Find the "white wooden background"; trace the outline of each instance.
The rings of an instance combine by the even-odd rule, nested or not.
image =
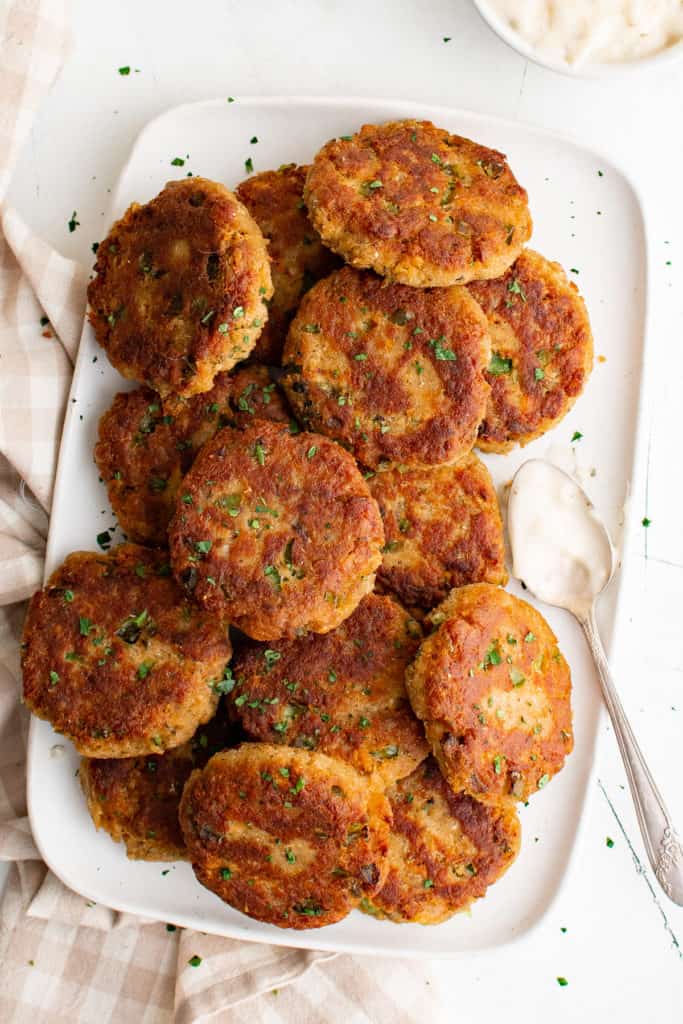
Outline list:
[[[102,237],[107,194],[138,131],[152,116],[177,103],[216,96],[296,94],[401,98],[463,107],[539,125],[565,133],[610,155],[629,172],[644,193],[652,251],[653,339],[647,401],[647,442],[632,496],[633,516],[651,518],[650,529],[637,528],[628,556],[633,568],[623,610],[629,622],[613,664],[632,722],[673,812],[683,832],[683,506],[681,414],[683,399],[683,66],[612,81],[583,82],[557,76],[522,60],[491,34],[467,0],[170,0],[74,1],[75,49],[37,121],[15,177],[10,198],[33,227],[67,255],[89,262],[91,242]],[[683,1023],[683,913],[661,896],[647,864],[614,740],[605,725],[598,772],[579,869],[556,908],[530,938],[504,952],[435,965],[431,983],[440,986],[443,1020],[491,1024],[552,1019],[558,1024],[572,1021]],[[370,1021],[361,1007],[343,1007],[344,1024]],[[81,226],[71,234],[66,225],[75,209]],[[128,64],[132,74],[120,77],[116,69]],[[338,1022],[333,1007],[327,1020]]]

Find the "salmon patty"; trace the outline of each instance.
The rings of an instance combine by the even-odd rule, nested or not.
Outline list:
[[[323,245],[317,232],[311,224],[303,199],[303,188],[308,168],[289,163],[279,168],[254,175],[237,186],[236,194],[258,225],[267,242],[274,291],[268,306],[268,319],[252,353],[255,358],[274,365],[279,364],[288,326],[303,294],[314,282],[328,274],[339,265],[339,258]]]
[[[503,276],[492,281],[473,283],[469,289],[488,317],[492,352],[486,376],[491,388],[486,414],[479,429],[478,446],[481,450],[504,453],[518,444],[523,446],[548,431],[566,415],[584,389],[592,369],[594,346],[585,302],[560,265],[549,261],[527,248]]]
[[[169,182],[156,198],[143,205],[133,204],[97,248],[96,275],[88,287],[89,315],[97,339],[121,375],[148,385],[161,395],[187,397],[210,390],[217,374],[230,368],[250,354],[267,318],[266,301],[273,295],[266,243],[256,223],[238,199],[221,184],[197,177]]]
[[[343,623],[323,636],[312,634],[297,640],[247,646],[238,653],[231,668],[235,684],[227,702],[248,736],[257,740],[316,750],[348,762],[362,774],[377,773],[386,784],[411,772],[429,753],[422,726],[412,713],[405,687],[405,669],[414,657],[421,635],[420,627],[393,599],[369,594]]]
[[[204,447],[183,483],[169,531],[171,558],[176,577],[203,607],[225,617],[254,640],[272,640],[311,631],[323,633],[333,629],[352,613],[364,595],[372,590],[384,538],[379,510],[351,456],[329,439],[303,432],[293,436],[286,427],[262,420],[240,431],[226,428]]]
[[[466,909],[502,876],[517,856],[520,844],[520,824],[514,807],[490,807],[463,793],[454,793],[444,779],[435,760],[430,757],[408,777],[400,780],[386,792],[392,808],[393,823],[389,843],[389,868],[385,883],[376,895],[361,902],[361,909],[367,913],[399,923],[437,924]]]
[[[407,673],[406,682],[413,708],[425,726],[426,734],[445,777],[455,792],[464,791],[486,803],[525,801],[535,791],[543,788],[562,767],[573,746],[570,671],[549,625],[532,606],[501,589],[488,584],[477,584],[454,590],[429,619],[438,628],[422,643],[419,653]]]
[[[302,424],[339,441],[364,465],[375,468],[383,459],[417,467],[456,462],[473,447],[490,392],[483,373],[490,360],[487,320],[465,288],[417,289],[385,282],[374,274],[346,267],[318,283],[306,295],[291,325],[283,356],[286,371],[282,382],[290,402]]]
[[[404,604],[429,609],[444,599],[452,588],[478,582],[503,584],[507,581],[502,523],[494,486],[487,467],[471,452],[453,465],[412,469],[401,465],[382,468],[368,480],[372,495],[378,503],[384,524],[385,540],[382,564],[377,574],[378,585],[397,595]]]
[[[402,284],[419,287],[443,287],[499,276],[511,265],[532,233],[526,191],[518,184],[503,154],[438,128],[428,121],[405,120],[377,125],[364,125],[357,134],[330,140],[316,156],[307,177],[304,194],[312,221],[325,243],[354,267],[367,268]]]
[[[94,825],[108,832],[114,842],[124,842],[128,858],[156,861],[188,859],[179,821],[179,806],[184,786],[194,768],[201,767],[215,754],[230,744],[230,733],[222,717],[217,716],[206,726],[202,726],[190,741],[161,755],[157,754],[121,759],[81,759],[80,780]]]
[[[168,524],[173,513],[181,481],[193,463],[199,449],[225,425],[242,426],[254,418],[264,418],[287,423],[291,418],[284,396],[267,367],[252,363],[229,374],[219,374],[209,392],[173,404],[172,411],[168,410],[157,393],[145,387],[116,395],[111,406],[100,419],[94,457],[101,477],[106,486],[110,503],[122,529],[130,540],[155,545],[166,545]]]
[[[22,642],[23,701],[36,716],[50,721],[54,729],[71,739],[79,753],[91,757],[120,758],[160,752],[180,745],[214,715],[219,697],[217,687],[232,653],[227,628],[215,617],[193,606],[171,576],[168,554],[125,543],[103,556],[88,552],[73,552],[30,601]]]
[[[320,753],[258,743],[215,755],[203,770],[194,772],[184,790],[179,817],[193,868],[199,882],[241,913],[281,927],[304,929],[321,927],[344,918],[363,898],[374,894],[384,881],[391,811],[379,784],[362,777],[349,765]]]

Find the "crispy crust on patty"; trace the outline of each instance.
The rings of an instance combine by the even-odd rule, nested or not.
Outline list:
[[[226,626],[213,616],[193,607],[171,576],[167,554],[126,543],[103,555],[86,552],[73,552],[31,600],[25,622],[22,647],[23,700],[34,714],[51,722],[54,728],[71,739],[79,753],[92,757],[126,757],[162,751],[183,744],[215,711],[219,697],[212,684],[221,677],[232,652]]]
[[[177,578],[205,608],[224,615],[246,634],[260,641],[291,637],[307,631],[328,632],[352,613],[362,597],[372,589],[384,539],[379,510],[350,454],[325,438],[307,433],[290,434],[288,428],[264,420],[253,423],[243,431],[225,429],[205,446],[185,479],[169,532],[172,565]]]
[[[283,357],[286,368],[283,384],[291,404],[304,424],[341,442],[364,464],[375,468],[382,459],[411,465],[434,465],[454,462],[471,449],[486,407],[489,389],[483,374],[490,355],[487,320],[464,288],[422,290],[387,283],[375,275],[346,267],[318,283],[306,295],[291,325]]]
[[[472,452],[452,466],[410,469],[402,466],[382,467],[368,482],[373,497],[378,501],[386,535],[382,563],[377,575],[378,585],[396,594],[406,605],[430,608],[446,597],[451,588],[478,582],[503,584],[507,581],[502,523],[494,486],[487,467]]]
[[[304,195],[312,221],[326,244],[357,268],[368,268],[404,284],[419,287],[446,286],[499,276],[512,263],[532,233],[526,191],[519,186],[503,154],[435,127],[430,121],[405,120],[377,125],[364,125],[356,135],[331,140],[318,152],[307,177]]]
[[[408,777],[397,781],[387,792],[392,810],[393,822],[389,843],[389,869],[383,888],[372,897],[361,902],[361,909],[367,913],[399,923],[437,924],[468,908],[473,901],[486,895],[487,889],[501,877],[517,856],[520,843],[520,826],[516,811],[511,807],[490,807],[463,793],[455,793],[445,781],[435,760],[429,757]]]
[[[258,225],[267,241],[274,292],[268,306],[268,320],[252,352],[255,358],[274,365],[279,363],[288,326],[303,294],[315,281],[329,273],[339,265],[339,258],[323,245],[317,232],[312,226],[303,201],[303,189],[308,167],[289,164],[279,168],[254,175],[236,187],[236,194]]]
[[[484,802],[526,800],[536,790],[544,787],[562,767],[573,746],[570,671],[551,628],[536,609],[505,591],[485,583],[456,589],[429,618],[438,628],[424,642],[405,679],[414,711],[423,722],[438,763],[454,791],[465,791]]]
[[[217,374],[230,368],[250,354],[267,318],[266,300],[273,294],[266,244],[257,225],[242,204],[224,186],[200,177],[169,182],[159,195],[145,205],[132,204],[98,247],[94,278],[88,287],[89,317],[98,340],[114,366],[126,377],[145,383],[165,397],[171,395],[186,397],[210,390]]]
[[[131,540],[156,545],[167,544],[167,527],[174,510],[179,486],[201,447],[225,425],[243,426],[254,418],[264,418],[287,423],[291,418],[282,392],[271,376],[268,367],[252,364],[229,373],[219,374],[209,392],[165,406],[157,393],[145,387],[116,395],[111,406],[100,419],[94,457],[100,474],[107,488],[109,500],[123,530]]]
[[[187,858],[178,815],[183,788],[193,769],[204,765],[212,755],[229,745],[230,735],[222,716],[217,716],[206,726],[202,726],[190,741],[161,755],[152,754],[139,757],[116,759],[82,759],[79,774],[89,811],[96,828],[106,830],[115,842],[124,842],[128,858],[156,861],[172,861]]]
[[[362,774],[377,773],[386,784],[411,772],[429,751],[422,726],[412,712],[405,688],[405,670],[415,654],[422,633],[417,623],[393,599],[369,594],[341,625],[323,636],[312,634],[297,640],[251,645],[238,652],[231,669],[236,682],[227,703],[247,734],[254,739],[317,750],[348,762]]]
[[[491,339],[492,357],[486,374],[491,390],[485,417],[479,429],[478,446],[482,450],[504,453],[518,444],[524,445],[545,433],[566,415],[586,385],[593,364],[593,342],[586,306],[576,287],[559,264],[551,262],[527,248],[503,276],[492,281],[474,283],[468,288],[488,317]]]
[[[194,870],[199,882],[242,913],[278,926],[298,929],[317,928],[341,919],[365,896],[373,894],[383,883],[391,812],[379,785],[360,776],[349,765],[316,752],[262,744],[244,744],[238,749],[215,755],[203,770],[194,772],[185,789],[181,804],[181,824]]]

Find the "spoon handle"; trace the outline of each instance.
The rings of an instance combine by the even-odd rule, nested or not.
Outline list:
[[[678,905],[683,905],[683,848],[674,827],[673,823],[636,740],[615,688],[606,655],[598,631],[593,606],[589,613],[580,620],[598,671],[603,695],[623,759],[639,823],[649,860],[657,880],[668,897]]]

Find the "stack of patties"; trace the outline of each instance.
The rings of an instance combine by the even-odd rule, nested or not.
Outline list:
[[[231,191],[201,177],[172,182],[150,203],[131,207],[100,245],[89,293],[91,322],[113,365],[141,387],[118,395],[101,420],[95,460],[127,542],[106,555],[73,553],[31,602],[23,640],[24,700],[85,754],[80,774],[93,820],[137,858],[190,857],[198,880],[237,910],[281,927],[311,928],[337,921],[355,907],[396,922],[436,923],[469,906],[506,870],[520,848],[516,803],[548,783],[572,748],[569,670],[545,621],[531,606],[507,594],[502,523],[492,479],[472,448],[501,452],[531,440],[558,422],[581,392],[593,363],[591,334],[583,301],[560,267],[524,247],[532,231],[526,196],[501,154],[423,122],[401,120],[328,142],[308,168],[291,165],[253,176]]]

